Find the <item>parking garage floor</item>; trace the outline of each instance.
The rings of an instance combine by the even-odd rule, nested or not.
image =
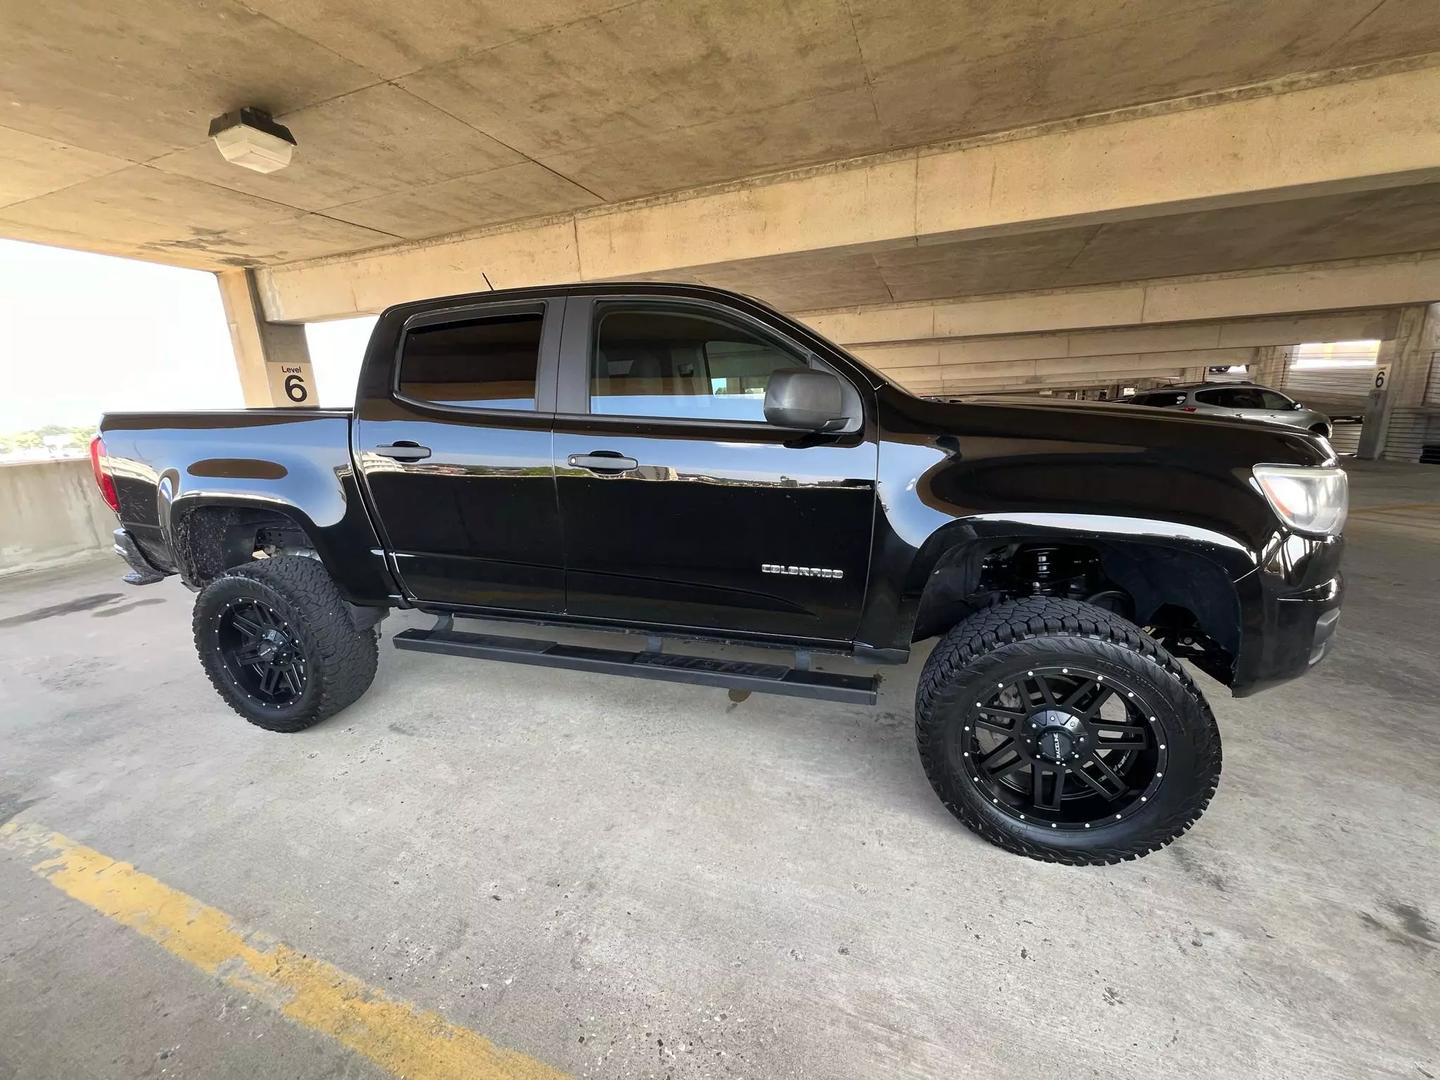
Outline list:
[[[919,662],[890,674],[877,709],[761,697],[734,704],[722,691],[383,651],[375,688],[344,714],[300,735],[272,735],[247,726],[215,697],[193,656],[187,592],[175,581],[131,591],[108,560],[67,574],[0,585],[0,821],[0,1077],[542,1077],[954,1077],[1121,1076],[1432,1077],[1440,1075],[1440,630],[1440,468],[1364,464],[1354,469],[1347,600],[1336,653],[1307,678],[1251,699],[1233,700],[1203,678],[1225,734],[1225,771],[1216,802],[1187,837],[1145,860],[1101,870],[1044,866],[990,848],[953,821],[930,791],[913,749],[911,705]],[[425,618],[403,614],[384,623],[386,637]]]

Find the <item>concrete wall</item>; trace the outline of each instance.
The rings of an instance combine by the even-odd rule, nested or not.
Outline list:
[[[19,464],[0,464],[0,576],[61,565],[110,551],[117,520],[103,501],[95,485],[88,458]]]

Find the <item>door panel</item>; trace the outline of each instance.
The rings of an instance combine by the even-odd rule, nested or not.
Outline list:
[[[814,359],[762,327],[739,323],[727,332],[727,312],[665,311],[666,305],[645,305],[653,324],[610,300],[582,301],[571,298],[559,397],[607,411],[630,410],[643,415],[559,414],[556,419],[554,448],[558,493],[565,533],[567,609],[571,614],[629,622],[831,641],[850,641],[857,627],[866,586],[874,512],[877,445],[863,416],[868,391],[847,383],[855,396],[856,430],[844,435],[803,436],[740,417],[763,417],[763,384],[773,368],[801,366]],[[624,330],[593,343],[591,327],[606,317]]]
[[[1297,414],[1293,407],[1293,402],[1274,391],[1261,389],[1257,392],[1265,412],[1265,418],[1271,422],[1295,426],[1297,422]]]
[[[611,619],[821,639],[848,640],[857,625],[866,582],[874,505],[875,446],[871,443],[796,448],[763,438],[742,442],[735,434],[703,431],[628,433],[561,419],[555,435],[557,481],[566,532],[568,610],[573,614]],[[565,464],[570,456],[594,454],[597,450],[612,451],[640,462],[636,470],[606,476]],[[836,576],[802,576],[800,569],[832,571]]]
[[[423,601],[558,613],[563,608],[563,568],[551,457],[550,417],[546,416],[495,424],[464,419],[404,418],[365,421],[360,427],[357,455],[403,583],[410,595]],[[431,457],[419,462],[395,462],[366,449],[405,440],[430,448]]]
[[[415,319],[402,336],[399,367],[388,396],[365,399],[354,427],[354,455],[406,593],[419,601],[533,612],[563,611],[564,573],[551,444],[555,365],[563,300],[537,304],[479,305]]]

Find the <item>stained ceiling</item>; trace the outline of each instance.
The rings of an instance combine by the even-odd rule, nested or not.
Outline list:
[[[5,4],[0,17],[0,235],[208,268],[272,264],[357,251],[869,153],[1023,126],[1278,77],[1440,50],[1435,0],[1086,0],[922,0],[687,0],[368,0],[145,0]],[[1073,283],[1103,279],[1122,263],[1128,276],[1191,272],[1203,252],[1261,264],[1304,257],[1312,224],[1340,214],[1364,252],[1415,248],[1414,198],[1435,200],[1435,190],[1423,187],[1274,212],[1186,216],[926,249],[825,267],[829,292],[851,280],[858,294],[914,297],[1013,287],[1047,276]],[[300,145],[292,167],[264,176],[226,164],[206,136],[209,118],[242,105],[266,107],[293,131]],[[776,260],[777,288],[803,293],[805,285]]]

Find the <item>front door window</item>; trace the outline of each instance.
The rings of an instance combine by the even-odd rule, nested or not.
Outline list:
[[[590,411],[594,414],[764,423],[764,394],[770,376],[774,370],[806,366],[804,360],[790,350],[751,331],[701,313],[658,309],[600,308],[590,373]]]

